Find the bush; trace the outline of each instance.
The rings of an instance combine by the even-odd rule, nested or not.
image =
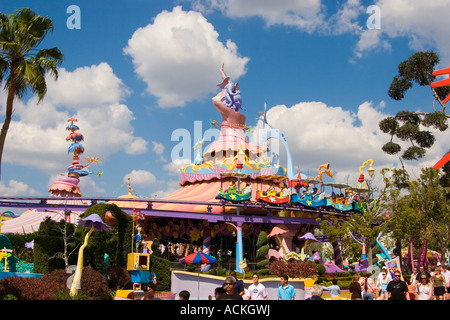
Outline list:
[[[54,286],[47,283],[43,282],[38,279],[34,278],[12,277],[6,277],[0,281],[0,299],[3,300],[5,299],[12,300],[14,296],[16,300],[56,300],[55,296],[52,291],[56,290]]]
[[[314,262],[314,263],[318,270],[317,272],[319,276],[324,274],[326,271],[325,265],[324,267],[322,264]]]
[[[73,235],[75,231],[75,228],[73,224],[67,223],[63,220],[56,222],[48,217],[40,223],[38,232],[35,234],[34,251],[33,249],[34,272],[44,274],[59,269],[64,269],[65,265],[64,260],[55,256],[55,253],[60,253],[64,252],[64,242],[62,234],[60,230],[67,228],[67,232],[68,250],[70,251],[74,249],[77,243]],[[76,264],[76,255],[71,255],[69,258],[69,264]]]
[[[269,248],[266,232],[262,231],[259,234],[256,245],[257,250],[256,254],[257,266],[258,269],[265,269],[269,263],[269,259],[266,258]]]
[[[83,298],[89,298],[97,300],[107,300],[111,299],[109,289],[105,278],[99,273],[90,267],[83,268],[80,294],[76,297],[70,297],[67,285],[67,279],[71,276],[62,269],[55,270],[46,274],[39,278],[9,277],[0,280],[0,300],[6,299],[11,300],[13,296],[18,300],[59,300],[57,299],[71,300]]]
[[[81,280],[81,292],[91,299],[96,300],[110,300],[111,298],[109,289],[108,284],[106,278],[102,274],[90,267],[83,268],[83,272]]]
[[[85,211],[81,217],[84,218],[94,213],[98,214],[104,222],[106,213],[108,210],[117,221],[117,226],[112,226],[112,231],[104,232],[94,232],[91,236],[89,243],[85,251],[84,256],[85,262],[88,262],[96,270],[103,273],[105,272],[104,258],[104,254],[107,253],[110,260],[110,265],[114,265],[124,267],[126,266],[128,253],[131,246],[132,240],[129,236],[134,232],[133,228],[132,217],[121,210],[118,206],[114,204],[99,203],[92,206]],[[79,232],[76,232],[80,239],[84,239],[85,235],[88,231],[88,228],[79,228]]]
[[[271,272],[270,271],[268,268],[264,268],[264,269],[257,270],[257,274],[261,277],[262,276],[267,275]]]
[[[107,270],[108,284],[111,289],[119,290],[120,289],[131,289],[132,287],[131,278],[130,274],[127,269],[123,267],[119,267],[115,266],[116,267],[109,267]]]
[[[273,262],[269,265],[269,269],[271,274],[279,276],[283,275],[287,275],[291,278],[307,278],[312,277],[316,275],[318,270],[316,265],[309,260],[305,261],[290,261],[286,262],[281,258],[278,260]]]
[[[170,262],[166,259],[158,257],[152,254],[150,260],[150,272],[156,274],[156,281],[157,279],[156,290],[159,291],[169,291],[171,282],[170,266]]]
[[[110,294],[108,284],[104,276],[100,273],[95,270],[91,267],[84,267],[81,280],[81,287],[80,294],[94,300],[110,300]],[[67,287],[67,280],[71,275],[65,272],[65,270],[60,269],[44,275],[39,280],[51,283],[59,284],[62,288],[60,292],[59,291],[60,297],[65,297],[62,299],[72,299],[64,294],[70,291]]]

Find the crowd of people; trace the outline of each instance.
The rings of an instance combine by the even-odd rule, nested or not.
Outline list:
[[[450,266],[442,266],[439,262],[434,269],[431,265],[426,272],[424,266],[420,266],[418,271],[415,268],[409,277],[404,277],[399,270],[394,272],[393,278],[385,267],[375,281],[368,273],[364,276],[355,274],[350,285],[351,300],[396,300],[450,300]]]
[[[434,268],[431,267],[426,271],[422,265],[408,277],[404,277],[399,270],[395,271],[392,277],[389,271],[384,267],[376,279],[369,273],[362,274],[358,273],[353,276],[349,289],[350,295],[350,300],[450,300],[450,267],[438,265]],[[221,287],[217,287],[214,292],[214,297],[210,295],[208,300],[268,300],[268,295],[265,286],[259,282],[259,276],[256,272],[252,276],[253,283],[245,290],[243,280],[238,280],[235,271],[231,271]],[[311,296],[305,300],[324,300],[322,297],[324,291],[330,291],[330,300],[338,300],[347,299],[342,296],[342,291],[338,284],[337,279],[332,279],[332,285],[328,286],[322,286],[318,284],[314,284],[311,290]],[[296,294],[294,287],[289,282],[288,276],[284,275],[280,277],[280,285],[277,292],[277,300],[295,300]],[[158,300],[155,294],[153,285],[148,285],[145,290],[145,294],[142,300]],[[188,291],[184,290],[178,293],[179,300],[189,300],[190,294]]]

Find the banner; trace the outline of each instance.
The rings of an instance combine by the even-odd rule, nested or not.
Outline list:
[[[403,277],[401,270],[400,258],[398,257],[395,258],[387,261],[386,260],[385,266],[387,267],[388,271],[391,275],[392,279],[394,279],[394,275],[395,271],[400,271],[401,276],[401,280],[404,280]]]

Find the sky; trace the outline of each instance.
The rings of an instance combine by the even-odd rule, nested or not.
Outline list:
[[[210,101],[218,92],[217,84],[221,82],[219,70],[222,63],[228,76],[239,83],[248,126],[256,127],[262,123],[256,119],[267,105],[267,121],[284,134],[294,161],[295,170],[315,176],[321,164],[330,163],[334,181],[356,185],[361,164],[371,158],[378,173],[382,168],[400,168],[398,157],[384,154],[380,148],[391,138],[379,130],[378,121],[401,110],[432,111],[433,97],[430,88],[415,86],[409,90],[402,101],[392,101],[387,92],[399,64],[417,51],[435,50],[441,58],[438,68],[447,68],[450,63],[450,28],[446,25],[450,11],[450,0],[349,0],[337,1],[311,0],[105,0],[83,1],[48,0],[44,1],[17,0],[0,2],[0,11],[8,15],[23,6],[53,20],[54,28],[38,48],[58,47],[64,55],[57,82],[49,76],[47,96],[38,105],[36,96],[28,95],[14,103],[14,115],[8,134],[3,158],[0,194],[7,196],[49,196],[48,189],[72,162],[66,128],[68,118],[77,117],[85,151],[81,158],[98,156],[99,162],[88,167],[92,174],[81,178],[80,187],[84,197],[115,197],[126,194],[128,177],[137,196],[148,198],[161,198],[177,190],[180,167],[194,161],[193,147],[196,141],[211,130],[210,122],[221,117]],[[447,152],[450,146],[449,133],[437,133],[435,143],[422,160],[405,162],[406,168],[417,175],[421,167],[431,166]],[[6,92],[0,89],[0,118],[5,116]],[[280,164],[286,166],[285,150],[280,148]],[[185,146],[183,155],[173,153],[181,145]]]

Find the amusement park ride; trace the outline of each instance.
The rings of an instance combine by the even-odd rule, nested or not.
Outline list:
[[[98,162],[98,158],[87,158],[88,165],[79,164],[79,155],[85,151],[81,143],[83,136],[75,131],[79,129],[74,123],[76,119],[69,119],[70,124],[67,128],[70,133],[67,140],[72,142],[68,152],[74,152],[73,161],[66,176],[62,175],[49,190],[51,197],[10,197],[0,196],[0,207],[34,209],[38,211],[63,210],[82,213],[89,207],[99,202],[115,203],[126,213],[133,215],[137,207],[145,219],[178,219],[202,221],[214,223],[232,224],[237,231],[236,264],[236,271],[242,271],[238,263],[243,261],[242,238],[242,224],[269,224],[273,226],[282,225],[297,231],[303,226],[318,226],[320,219],[326,219],[326,215],[335,215],[344,219],[354,212],[362,214],[368,204],[370,192],[366,185],[362,170],[370,162],[369,174],[371,178],[374,172],[372,158],[365,162],[360,168],[359,184],[354,188],[347,184],[325,183],[322,178],[324,174],[331,178],[333,174],[329,164],[320,165],[317,177],[311,177],[299,172],[295,174],[293,162],[289,147],[283,135],[267,123],[265,109],[258,121],[262,121],[262,145],[251,144],[246,135],[246,118],[240,111],[242,104],[239,85],[233,83],[223,70],[223,65],[220,70],[223,82],[218,86],[221,90],[212,100],[213,105],[219,112],[222,118],[221,125],[216,120],[212,123],[221,129],[217,140],[213,142],[202,152],[204,141],[199,142],[195,147],[196,155],[193,163],[181,169],[179,181],[181,189],[162,199],[150,199],[134,197],[104,198],[96,198],[82,197],[78,186],[79,178],[91,173],[85,168],[90,164]],[[277,139],[284,145],[287,157],[287,167],[285,168],[267,158],[271,139]],[[4,233],[8,233],[8,222],[21,218],[17,217],[4,222]]]

